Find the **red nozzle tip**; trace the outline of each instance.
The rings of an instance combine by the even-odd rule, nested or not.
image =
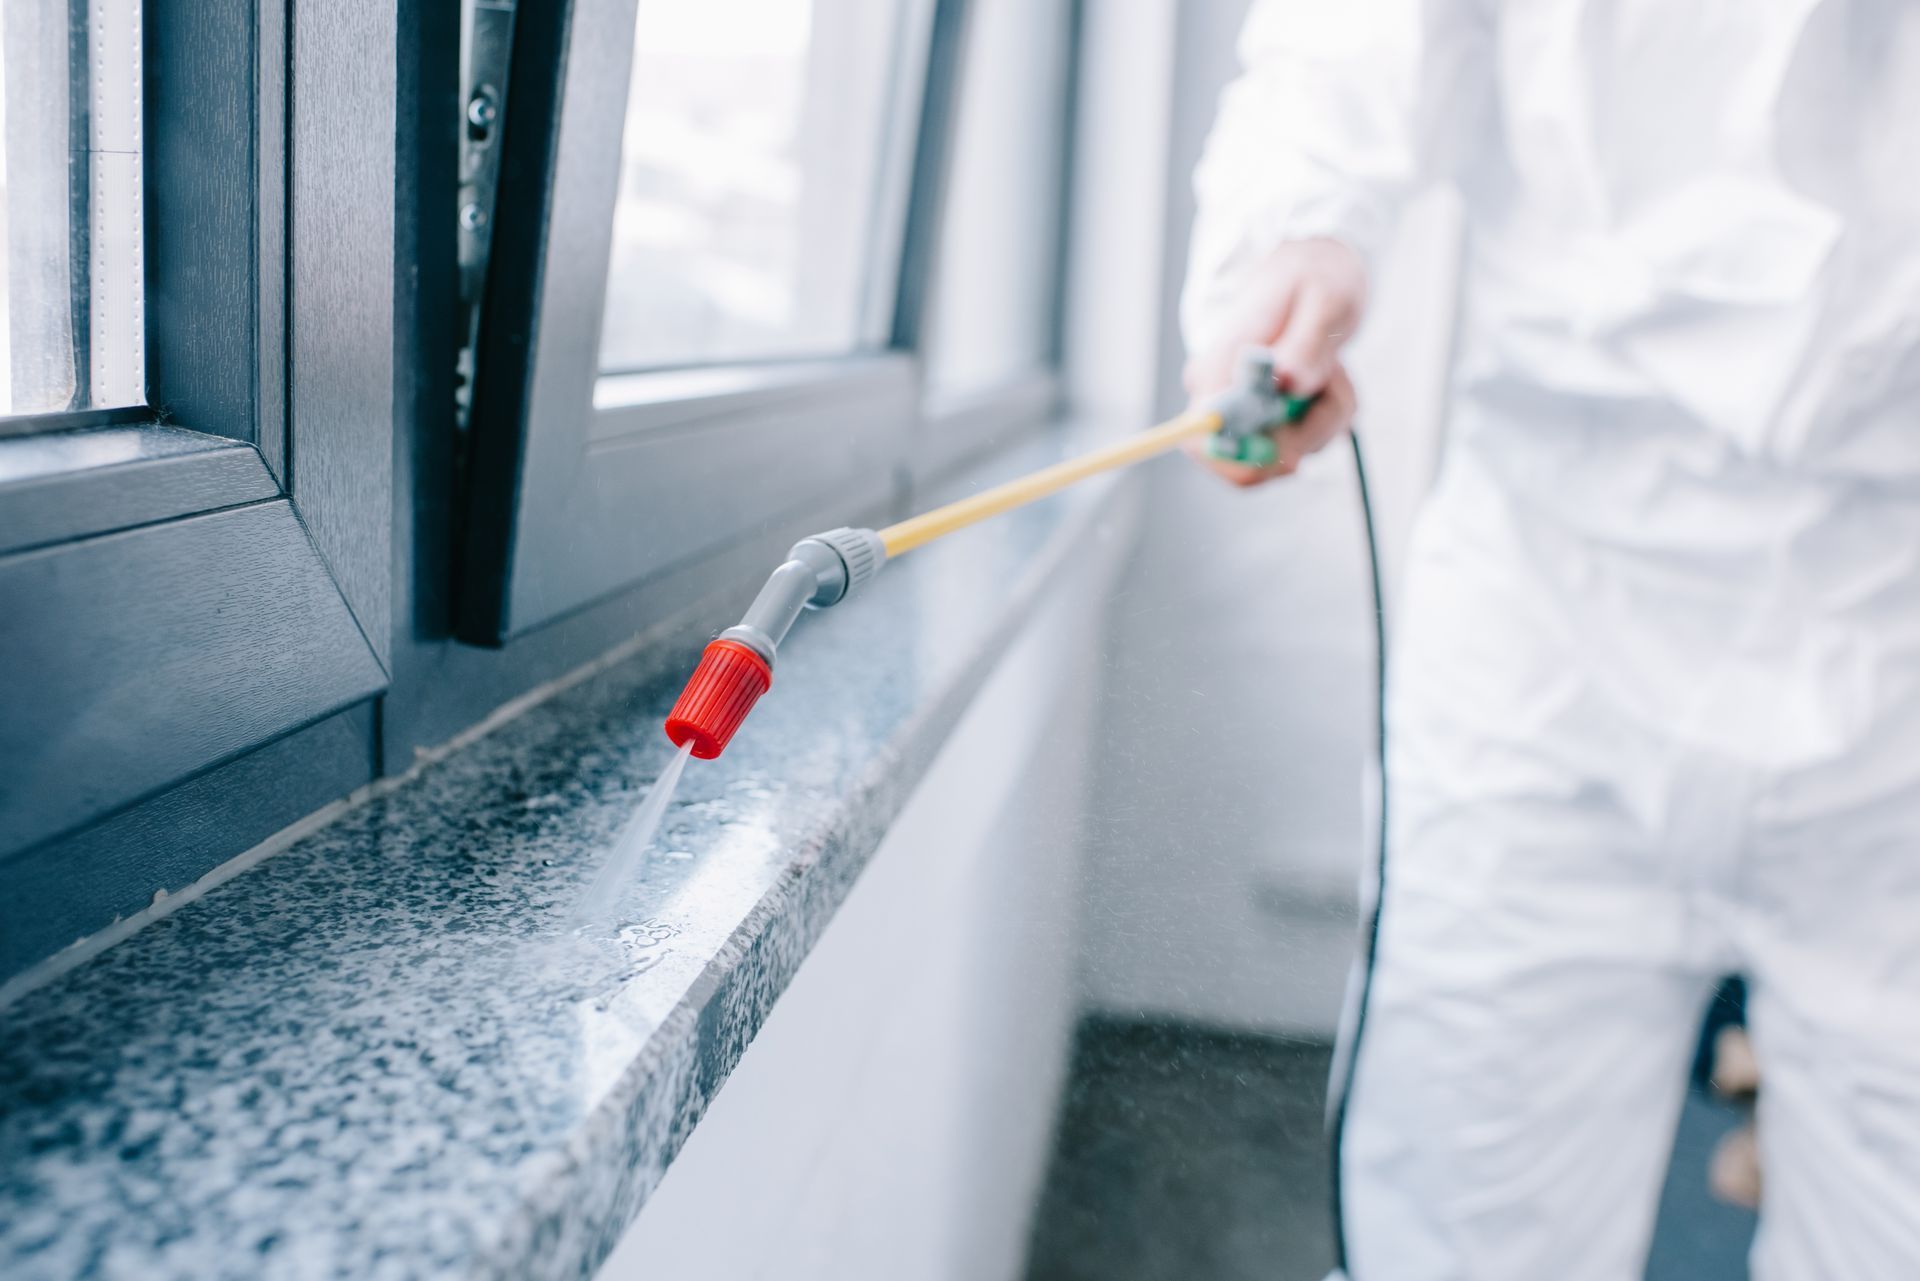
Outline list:
[[[719,639],[710,643],[665,723],[666,734],[678,747],[691,743],[692,755],[704,759],[717,759],[760,697],[771,687],[772,666],[751,647],[736,641]]]

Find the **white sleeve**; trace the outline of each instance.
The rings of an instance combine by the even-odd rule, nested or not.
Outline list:
[[[1442,107],[1433,81],[1436,61],[1458,65],[1460,38],[1482,24],[1470,0],[1256,0],[1238,43],[1243,73],[1226,88],[1194,179],[1197,208],[1180,314],[1189,352],[1214,346],[1233,322],[1237,290],[1247,269],[1285,241],[1318,237],[1339,238],[1371,261],[1392,229],[1399,204],[1429,172],[1432,158],[1421,154],[1431,138],[1432,114]]]

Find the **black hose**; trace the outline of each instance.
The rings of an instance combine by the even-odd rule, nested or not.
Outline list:
[[[1336,1268],[1351,1281],[1348,1265],[1341,1176],[1344,1127],[1367,1017],[1380,929],[1381,907],[1385,893],[1387,853],[1388,788],[1386,766],[1386,698],[1387,646],[1381,556],[1361,444],[1357,431],[1349,432],[1369,563],[1374,620],[1376,705],[1376,760],[1379,776],[1378,832],[1374,894],[1364,935],[1363,972],[1337,1098],[1330,1121],[1331,1204]]]

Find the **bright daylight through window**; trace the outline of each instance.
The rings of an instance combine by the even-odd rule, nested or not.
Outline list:
[[[738,361],[843,355],[868,344],[870,283],[902,9],[852,0],[709,0],[701,5],[642,0],[637,21],[600,363],[609,372]]]
[[[82,6],[63,0],[7,0],[0,12],[0,241],[0,415],[13,416],[137,404],[144,400],[144,289],[141,130],[141,21],[138,0],[107,0]]]

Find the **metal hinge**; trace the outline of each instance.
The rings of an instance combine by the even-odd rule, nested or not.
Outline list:
[[[513,0],[463,0],[461,39],[461,114],[457,246],[462,344],[456,366],[456,422],[464,433],[470,417],[481,307],[487,272],[500,163],[500,135],[505,109],[515,5]]]

